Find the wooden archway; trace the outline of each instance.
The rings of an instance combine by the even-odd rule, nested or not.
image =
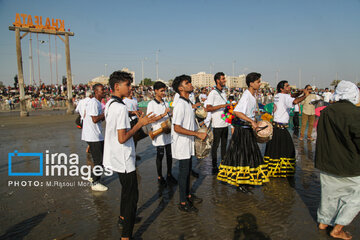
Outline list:
[[[13,26],[9,26],[9,30],[15,31],[16,47],[17,60],[18,72],[18,81],[20,97],[20,115],[21,117],[30,115],[26,108],[25,97],[24,85],[23,70],[22,62],[21,39],[23,38],[29,33],[33,33],[54,35],[59,38],[64,42],[65,46],[66,63],[67,75],[67,89],[68,103],[67,114],[73,114],[72,91],[72,79],[70,59],[69,36],[74,36],[74,32],[65,31],[64,26],[64,21],[59,19],[54,20],[52,18],[52,25],[48,17],[44,26],[42,23],[42,17],[35,16],[35,24],[33,23],[31,15],[23,14],[16,14],[16,18]],[[20,35],[21,32],[24,32],[24,35]],[[20,15],[23,19],[21,21]]]

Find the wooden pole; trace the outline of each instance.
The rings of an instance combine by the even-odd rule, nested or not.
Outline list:
[[[18,84],[20,96],[20,117],[24,117],[29,115],[29,114],[26,109],[25,93],[24,88],[23,68],[22,63],[21,41],[20,33],[20,29],[16,28],[15,30],[16,46],[17,59],[18,73]]]
[[[69,39],[69,34],[65,34],[65,50],[66,58],[67,76],[67,87],[68,103],[67,114],[73,114],[74,109],[73,111],[72,93],[72,78],[71,69],[70,58]]]

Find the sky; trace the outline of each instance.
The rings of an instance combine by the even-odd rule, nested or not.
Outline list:
[[[327,87],[336,77],[356,83],[360,81],[360,0],[221,0],[171,1],[167,0],[91,1],[56,1],[52,0],[35,1],[0,0],[0,80],[6,85],[13,84],[13,79],[17,72],[15,33],[7,28],[15,21],[15,13],[21,13],[65,20],[65,28],[76,34],[70,38],[71,65],[74,83],[85,83],[98,76],[112,73],[125,67],[135,72],[136,83],[140,83],[142,76],[142,61],[144,68],[144,76],[156,80],[156,53],[159,49],[159,78],[167,81],[181,74],[192,74],[200,72],[212,73],[223,72],[227,75],[247,74],[254,71],[262,74],[262,80],[276,86],[277,81],[288,80],[290,84],[303,87],[307,84],[315,85],[321,88]],[[32,48],[34,71],[34,82],[39,83],[39,65],[41,81],[47,84],[59,82],[66,72],[64,43],[57,38],[55,47],[55,37],[38,34],[39,48],[38,49],[36,35],[32,34]],[[25,85],[30,82],[29,53],[29,34],[21,41]]]

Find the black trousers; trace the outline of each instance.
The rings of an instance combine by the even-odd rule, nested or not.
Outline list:
[[[212,164],[214,168],[217,167],[217,150],[221,140],[221,159],[224,159],[226,151],[227,146],[228,128],[229,127],[225,127],[223,128],[213,128],[213,131],[214,139],[211,151],[212,159]]]
[[[137,204],[139,195],[138,194],[138,188],[137,175],[135,171],[128,173],[118,173],[120,183],[122,187],[121,193],[120,212],[120,216],[124,217],[124,220],[122,236],[124,238],[131,238],[132,236],[136,216]]]
[[[99,165],[102,166],[103,166],[103,157],[104,145],[104,141],[100,141],[98,142],[87,142],[90,148],[90,153],[91,153],[94,165],[94,167]],[[93,171],[91,175],[94,184],[100,180],[101,176],[97,176],[93,174]]]
[[[179,176],[178,178],[179,188],[180,202],[186,202],[187,197],[190,193],[190,172],[192,163],[191,158],[189,159],[183,159],[179,160]]]
[[[294,129],[299,129],[299,112],[294,112],[293,119],[293,125]]]
[[[168,176],[171,175],[172,169],[172,159],[171,148],[171,144],[168,144],[164,146],[157,146],[157,153],[156,164],[158,176],[162,176],[162,160],[166,150],[167,168],[167,174]]]

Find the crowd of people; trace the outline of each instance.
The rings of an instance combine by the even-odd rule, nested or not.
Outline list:
[[[177,76],[169,89],[163,82],[156,82],[153,87],[132,87],[132,76],[125,72],[117,71],[111,74],[109,81],[111,96],[104,85],[98,84],[93,85],[93,94],[86,92],[84,98],[78,102],[76,110],[79,114],[82,130],[82,140],[87,142],[95,166],[104,166],[117,173],[122,187],[118,224],[123,228],[122,239],[130,239],[135,223],[142,220],[136,216],[138,196],[138,188],[136,168],[136,144],[145,137],[144,126],[151,131],[152,144],[156,150],[157,181],[159,185],[178,184],[180,197],[178,207],[181,212],[198,212],[196,205],[201,203],[202,199],[190,191],[190,176],[198,177],[199,173],[192,169],[192,161],[195,154],[195,139],[206,141],[209,131],[198,131],[199,121],[203,121],[208,128],[212,130],[213,138],[211,149],[212,172],[219,181],[234,186],[242,193],[251,195],[253,186],[260,186],[274,178],[293,178],[295,173],[296,155],[293,139],[288,130],[290,118],[290,110],[294,109],[294,119],[302,111],[302,125],[299,140],[304,140],[306,125],[308,123],[307,141],[312,141],[312,125],[315,106],[321,102],[323,106],[318,125],[318,134],[315,163],[320,172],[322,197],[318,213],[319,229],[325,229],[329,226],[334,226],[330,233],[334,238],[351,239],[351,235],[343,230],[355,217],[359,211],[360,191],[360,147],[359,106],[359,89],[351,82],[341,81],[335,91],[317,90],[308,85],[300,91],[292,92],[288,81],[280,81],[275,90],[260,90],[261,74],[254,72],[246,76],[247,89],[225,89],[226,82],[225,73],[219,72],[214,76],[215,88],[194,89],[191,82],[191,77],[186,75]],[[256,137],[257,133],[267,128],[259,125],[260,116],[259,105],[267,103],[267,95],[274,105],[272,113],[272,138],[267,142],[264,157],[260,151]],[[222,117],[224,110],[235,102],[238,103],[233,111],[234,117],[230,142],[228,147],[229,125]],[[107,191],[108,187],[101,183],[101,176],[93,175],[90,179],[92,191]],[[179,161],[179,174],[177,178],[172,175],[172,166],[174,161]],[[139,110],[138,100],[148,101],[146,114]],[[195,113],[200,106],[207,112],[203,119],[199,118]],[[162,159],[166,156],[167,170],[164,177],[162,170]],[[106,121],[106,130],[102,130],[101,121]],[[220,162],[217,154],[220,146]],[[172,102],[173,111],[168,102]],[[294,124],[294,130],[300,126]]]
[[[45,85],[44,82],[41,86],[33,85],[27,85],[24,87],[26,103],[27,110],[62,108],[66,107],[68,103],[67,90],[66,84],[59,84]],[[19,109],[19,92],[18,87],[10,87],[0,86],[0,111]],[[147,102],[152,100],[155,96],[154,86],[137,86],[133,85],[133,97],[139,102],[143,101]],[[72,101],[76,107],[79,101],[92,91],[92,85],[88,84],[78,84],[73,86],[73,94]],[[257,102],[265,105],[273,102],[273,99],[277,89],[267,87],[267,88],[259,89],[255,94]],[[323,98],[325,105],[328,105],[331,101],[334,90],[314,88],[314,94]],[[232,88],[230,89],[225,87],[224,92],[236,102],[240,99],[246,88]],[[171,102],[176,94],[174,90],[171,87],[166,89],[165,94],[163,99],[168,102]],[[199,98],[200,94],[208,93],[214,88],[212,87],[193,88],[194,89],[195,98]],[[103,106],[111,96],[110,86],[108,84],[104,86],[105,96],[103,102]]]

